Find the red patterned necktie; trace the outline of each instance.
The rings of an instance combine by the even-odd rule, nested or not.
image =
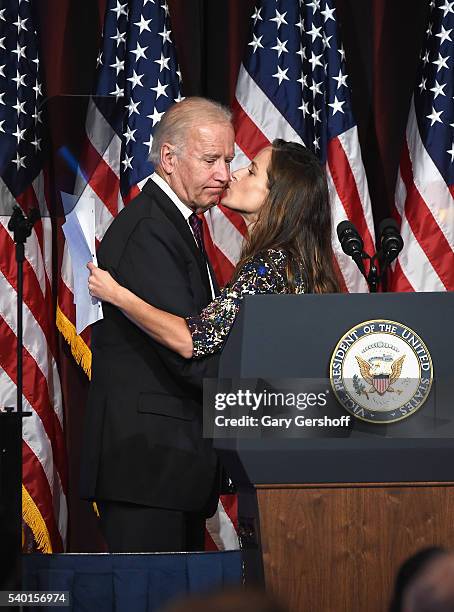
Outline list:
[[[202,255],[206,260],[206,255],[204,247],[203,236],[203,223],[201,219],[193,212],[188,219],[198,246]]]

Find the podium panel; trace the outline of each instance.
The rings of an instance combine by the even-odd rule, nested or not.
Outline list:
[[[454,294],[448,293],[273,296],[251,296],[246,299],[222,355],[220,366],[220,384],[231,379],[233,388],[238,388],[242,381],[256,379],[264,388],[270,381],[296,379],[330,380],[331,358],[343,337],[372,321],[388,321],[409,329],[407,336],[431,366],[430,383],[424,383],[428,395],[417,411],[397,422],[375,423],[353,416],[351,427],[340,436],[315,435],[296,437],[256,435],[214,439],[214,444],[234,481],[245,490],[255,489],[258,502],[258,514],[255,518],[250,511],[242,515],[240,498],[240,523],[245,522],[250,540],[252,524],[260,536],[265,582],[286,601],[292,611],[331,612],[378,612],[387,608],[396,571],[405,558],[426,546],[454,546],[454,532],[451,519],[454,506],[454,325]],[[386,397],[397,397],[396,372],[400,357],[388,356],[394,345],[375,355],[366,345],[356,351],[351,362],[361,364],[354,387],[358,394],[377,393],[386,412]],[[392,362],[388,374],[368,374],[378,362],[381,367],[387,359]],[[346,407],[336,403],[328,409],[348,414]]]
[[[251,296],[246,299],[221,357],[219,378],[224,379],[325,379],[329,385],[330,360],[337,343],[350,330],[362,322],[379,319],[400,322],[414,330],[424,342],[432,359],[433,379],[428,399],[418,411],[402,421],[383,424],[365,422],[354,418],[351,431],[341,438],[314,437],[310,438],[236,439],[216,439],[215,445],[242,484],[288,483],[444,481],[453,480],[454,448],[454,325],[454,293],[447,292],[418,294],[286,295]],[[338,411],[348,414],[340,405]]]

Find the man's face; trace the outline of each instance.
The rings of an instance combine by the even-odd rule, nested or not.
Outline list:
[[[174,157],[172,172],[169,177],[170,185],[181,200],[193,209],[199,211],[204,211],[217,202],[219,197],[226,187],[230,179],[230,163],[234,156],[234,131],[231,125],[226,123],[201,125],[191,128],[187,135],[183,151]]]

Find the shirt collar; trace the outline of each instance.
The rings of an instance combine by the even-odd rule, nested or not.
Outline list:
[[[150,177],[168,196],[176,206],[182,214],[186,222],[193,212],[190,208],[181,201],[172,189],[164,179],[158,174],[155,171]]]

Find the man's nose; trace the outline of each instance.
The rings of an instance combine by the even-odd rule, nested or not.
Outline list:
[[[215,176],[216,180],[223,181],[221,182],[227,183],[230,181],[231,177],[230,164],[224,160],[220,160],[216,167],[216,172]]]

